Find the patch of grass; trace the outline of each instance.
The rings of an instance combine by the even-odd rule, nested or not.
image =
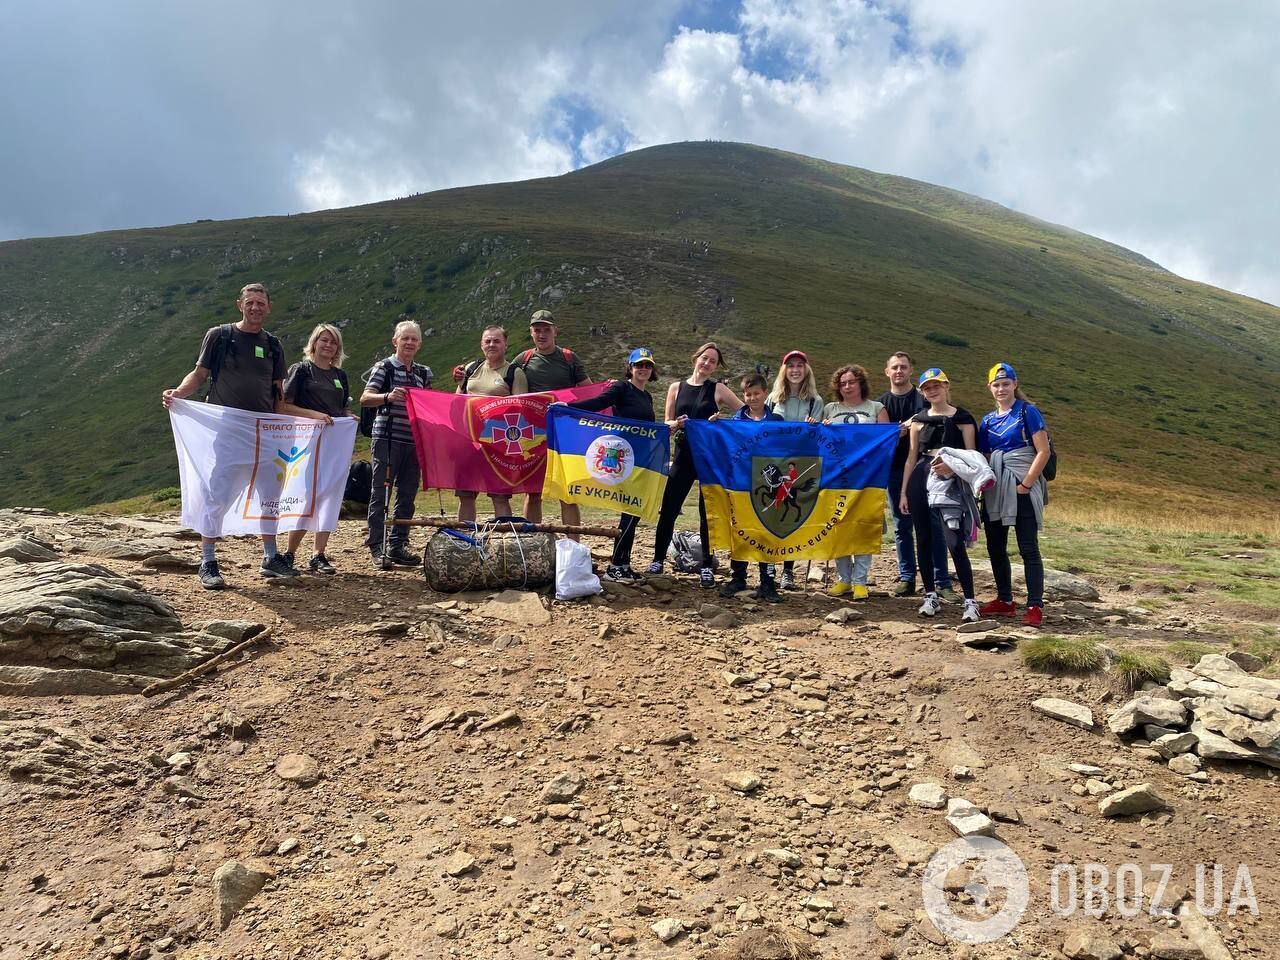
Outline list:
[[[1125,651],[1118,654],[1112,662],[1111,669],[1122,684],[1129,691],[1137,690],[1147,681],[1163,684],[1168,682],[1170,675],[1170,665],[1164,658],[1157,655],[1133,651]]]
[[[1179,663],[1190,665],[1195,665],[1204,655],[1222,652],[1218,647],[1198,641],[1186,640],[1170,642],[1165,649],[1171,659]]]
[[[1258,657],[1270,665],[1280,662],[1280,628],[1265,626],[1259,626],[1233,638],[1231,642],[1233,647]]]
[[[1046,635],[1034,638],[1020,645],[1021,654],[1026,665],[1033,670],[1084,673],[1100,670],[1106,665],[1106,657],[1097,641],[1086,637],[1070,637],[1054,635]]]

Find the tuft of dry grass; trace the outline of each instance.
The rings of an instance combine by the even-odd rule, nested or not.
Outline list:
[[[726,948],[713,954],[710,960],[811,960],[818,955],[812,945],[784,927],[767,926],[760,929],[752,929],[745,932]]]
[[[1084,673],[1102,669],[1106,664],[1106,656],[1097,642],[1089,638],[1047,635],[1034,638],[1021,644],[1021,654],[1026,665],[1033,670]]]
[[[1125,651],[1116,655],[1111,665],[1112,671],[1126,690],[1133,691],[1138,689],[1149,680],[1159,684],[1167,683],[1170,677],[1170,665],[1164,658],[1157,655],[1132,651]]]

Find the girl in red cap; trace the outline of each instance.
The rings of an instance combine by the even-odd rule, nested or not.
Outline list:
[[[784,355],[769,399],[768,408],[786,421],[816,423],[821,422],[825,405],[816,387],[816,378],[804,352],[794,349]],[[795,589],[794,561],[784,561],[779,586],[784,589]]]

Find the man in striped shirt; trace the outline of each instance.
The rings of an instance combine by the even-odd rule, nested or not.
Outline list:
[[[380,407],[372,429],[372,487],[368,510],[368,535],[366,540],[375,566],[381,569],[388,565],[417,566],[422,560],[408,550],[409,527],[395,526],[389,534],[386,557],[383,553],[385,515],[384,488],[389,474],[395,489],[394,519],[410,519],[414,512],[414,501],[420,485],[420,472],[407,412],[407,387],[430,387],[433,377],[430,368],[413,362],[422,342],[421,329],[414,321],[401,321],[395,328],[392,340],[394,354],[374,366],[360,399],[361,407]]]

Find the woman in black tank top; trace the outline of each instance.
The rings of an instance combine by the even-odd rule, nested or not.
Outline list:
[[[743,404],[730,388],[711,377],[722,364],[722,355],[716,343],[706,343],[693,354],[693,371],[687,379],[671,384],[666,398],[665,421],[672,430],[675,438],[673,459],[655,532],[655,555],[646,572],[653,575],[662,573],[664,561],[673,536],[676,522],[686,498],[696,478],[692,455],[682,428],[688,419],[707,420],[722,407],[735,413]],[[711,550],[704,502],[700,492],[699,499],[700,535],[703,548],[704,564],[700,572],[700,584],[707,589],[715,586],[714,574],[710,564]]]

